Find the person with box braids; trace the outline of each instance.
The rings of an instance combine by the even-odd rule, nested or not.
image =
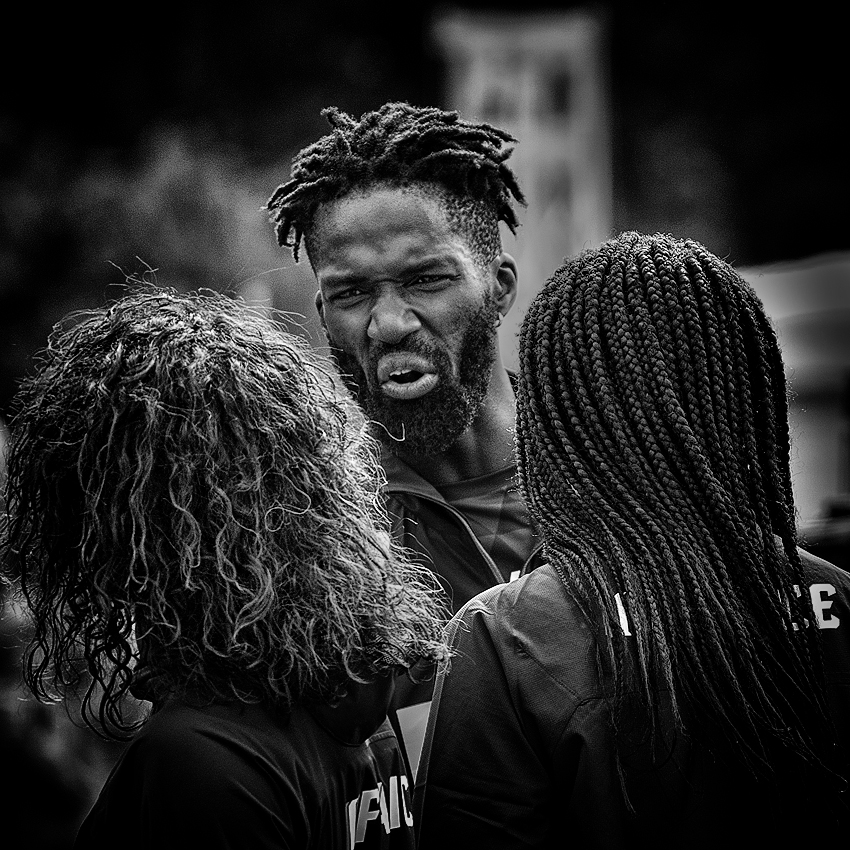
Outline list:
[[[507,161],[514,139],[501,129],[461,120],[456,112],[392,102],[356,119],[333,107],[324,111],[333,131],[295,155],[290,180],[278,188],[268,202],[280,244],[291,248],[296,259],[303,244],[320,287],[315,302],[337,363],[351,390],[375,426],[374,434],[382,443],[387,484],[383,491],[398,540],[434,571],[449,594],[455,610],[480,591],[536,567],[540,545],[518,491],[513,448],[515,405],[512,378],[502,364],[496,330],[516,297],[517,269],[514,259],[502,249],[499,221],[513,231],[519,225],[514,205],[525,200]],[[422,682],[401,681],[395,693],[401,728],[415,769],[433,684],[428,678]]]
[[[520,581],[479,595],[453,621],[455,659],[439,677],[415,804],[422,812],[420,847],[437,847],[450,836],[488,847],[791,846],[796,842],[839,847],[848,834],[847,790],[850,717],[850,575],[798,548],[791,480],[786,382],[778,340],[755,292],[734,269],[694,241],[628,232],[563,263],[534,300],[521,327],[516,453],[523,494],[542,535],[548,563]]]

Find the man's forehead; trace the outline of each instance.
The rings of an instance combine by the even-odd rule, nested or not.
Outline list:
[[[409,185],[376,184],[365,187],[359,187],[339,197],[321,204],[313,216],[313,229],[321,232],[329,222],[340,216],[355,216],[369,214],[386,215],[385,225],[391,226],[397,222],[400,214],[406,220],[413,216],[420,218],[424,222],[443,225],[447,223],[446,199],[436,187],[418,183]]]
[[[455,245],[466,241],[452,228],[441,199],[431,193],[405,187],[377,187],[370,190],[349,194],[323,205],[317,210],[307,244],[308,253],[315,271],[318,264],[323,265],[340,250],[379,251],[402,242],[407,243],[411,251],[425,251],[425,242],[433,246],[440,244]]]

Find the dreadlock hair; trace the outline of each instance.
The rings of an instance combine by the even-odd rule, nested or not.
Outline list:
[[[513,233],[518,225],[512,198],[525,205],[525,199],[510,168],[505,163],[516,139],[506,132],[486,124],[474,124],[460,120],[458,113],[431,107],[415,107],[405,103],[387,103],[378,110],[363,114],[359,120],[332,106],[321,111],[334,130],[294,156],[290,180],[277,188],[268,202],[279,245],[290,247],[297,262],[302,238],[306,240],[309,257],[315,258],[316,241],[312,226],[318,207],[331,201],[379,186],[410,187],[435,193],[446,212],[450,226],[465,238],[481,265],[489,263],[502,249],[497,222],[504,221]]]
[[[637,728],[628,709],[638,703],[655,743],[662,730],[662,692],[667,690],[674,729],[702,742],[719,757],[740,759],[754,775],[813,789],[836,779],[829,769],[834,743],[815,619],[808,593],[801,593],[802,567],[796,544],[785,377],[777,338],[754,291],[732,268],[694,241],[628,232],[563,263],[533,302],[521,327],[517,435],[518,470],[525,499],[544,537],[546,552],[568,590],[598,631],[601,664],[614,672],[614,728]],[[626,637],[614,594],[620,594],[632,636]]]
[[[131,293],[106,308],[76,314],[54,330],[37,374],[25,381],[17,397],[8,470],[8,518],[4,543],[8,571],[18,578],[33,620],[33,636],[24,658],[24,679],[38,698],[47,701],[81,693],[83,720],[111,737],[123,737],[140,723],[126,723],[121,699],[134,683],[137,652],[163,694],[250,702],[267,701],[284,711],[303,698],[337,700],[351,681],[363,682],[423,659],[438,660],[444,655],[436,584],[425,569],[409,565],[390,542],[387,521],[377,499],[381,472],[362,416],[304,342],[226,296],[153,289]]]

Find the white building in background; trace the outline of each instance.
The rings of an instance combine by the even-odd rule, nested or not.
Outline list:
[[[799,261],[739,270],[757,292],[774,324],[782,347],[790,391],[790,417],[792,440],[792,471],[801,532],[812,540],[850,545],[850,254],[828,254]]]
[[[458,110],[464,120],[484,121],[509,131],[520,141],[509,160],[529,203],[520,213],[521,228],[515,243],[509,232],[504,233],[505,248],[517,259],[520,271],[519,297],[499,332],[504,363],[511,369],[517,366],[516,335],[521,320],[536,291],[567,256],[599,243],[612,235],[612,173],[604,19],[588,11],[509,14],[449,11],[435,22],[433,34],[447,62],[446,107]]]

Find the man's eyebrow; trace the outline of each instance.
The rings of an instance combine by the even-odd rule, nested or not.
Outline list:
[[[437,266],[448,265],[457,270],[458,262],[453,256],[441,255],[432,255],[420,259],[410,264],[408,268],[409,273],[419,271]]]
[[[365,276],[357,274],[344,272],[336,273],[331,272],[319,277],[320,286],[333,289],[337,289],[352,285],[356,286],[363,285],[368,280]]]

